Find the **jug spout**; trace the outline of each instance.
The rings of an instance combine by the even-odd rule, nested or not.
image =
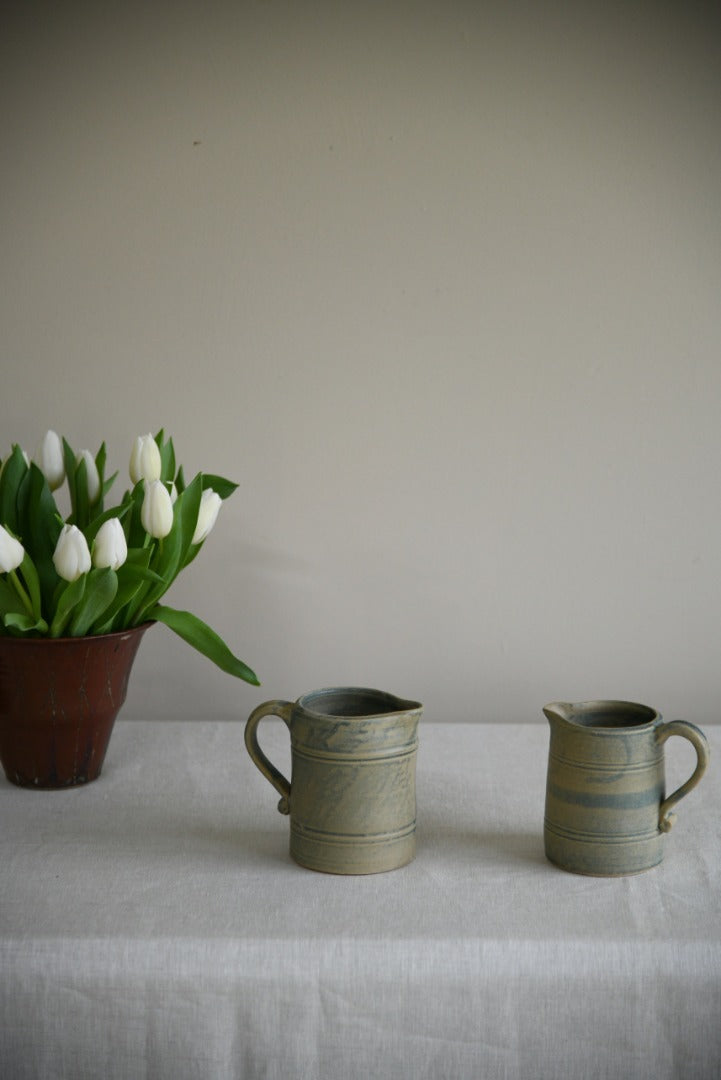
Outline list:
[[[568,702],[554,702],[543,707],[543,711],[552,726],[555,721],[563,721],[568,722],[570,718],[573,708],[572,704]]]
[[[423,708],[423,704],[417,701],[397,698],[396,701],[396,706],[399,712],[421,712]]]

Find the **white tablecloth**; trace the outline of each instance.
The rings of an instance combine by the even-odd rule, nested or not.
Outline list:
[[[721,799],[714,761],[720,760],[721,728],[711,728],[712,766],[707,778],[680,804],[677,825],[665,840],[665,862],[643,875],[618,879],[579,878],[552,867],[543,856],[542,834],[548,730],[544,723],[507,726],[421,723],[418,768],[418,855],[402,870],[370,877],[333,877],[299,868],[288,857],[288,821],[276,812],[277,796],[245,755],[242,723],[119,721],[100,780],[86,787],[55,793],[19,790],[0,779],[0,1074],[10,1080],[29,1078],[164,1080],[247,1078],[464,1078],[716,1080],[721,1076]],[[265,721],[260,740],[271,757],[288,771],[287,731],[279,722]],[[667,744],[668,786],[691,767],[680,739]]]

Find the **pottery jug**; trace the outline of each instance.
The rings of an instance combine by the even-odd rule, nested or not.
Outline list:
[[[709,749],[705,735],[693,724],[680,720],[664,723],[660,714],[648,706],[620,701],[593,701],[573,704],[562,702],[547,705],[543,710],[551,726],[544,827],[546,857],[563,869],[576,873],[607,876],[637,873],[657,865],[663,858],[663,835],[671,828],[676,817],[670,809],[699,782],[708,764]],[[696,749],[697,761],[693,775],[669,797],[665,795],[664,744],[672,734],[687,738]]]
[[[278,700],[266,702],[255,709],[246,723],[245,742],[253,762],[281,795],[278,811],[290,815],[290,853],[294,860],[306,868],[338,874],[366,874],[392,870],[409,863],[415,855],[417,726],[423,706],[378,690],[354,688],[327,688],[303,695],[294,703]],[[278,715],[289,728],[291,743],[291,782],[270,762],[259,746],[257,731],[261,718],[270,714]]]

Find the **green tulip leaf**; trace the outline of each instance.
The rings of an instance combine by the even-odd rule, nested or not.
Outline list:
[[[75,468],[75,497],[73,521],[83,532],[88,524],[90,514],[90,504],[88,488],[87,465],[82,457]]]
[[[76,637],[85,636],[93,624],[102,616],[112,603],[118,590],[118,581],[117,574],[110,568],[103,568],[90,571],[82,601],[77,604],[73,613],[68,632],[69,636]]]
[[[179,558],[175,572],[177,574],[191,545],[197,524],[202,494],[202,478],[200,473],[185,489],[182,495],[177,498],[176,506],[180,505],[178,515],[178,519],[180,526],[180,549]]]
[[[101,487],[99,501],[99,505],[103,506],[103,501],[113,484],[118,475],[117,469],[110,477],[101,481]]]
[[[14,534],[19,534],[17,505],[19,488],[22,481],[27,472],[27,466],[21,448],[15,445],[9,457],[5,461],[2,473],[0,477],[0,523]]]
[[[47,633],[48,627],[44,619],[36,619],[25,613],[11,612],[3,616],[3,622],[6,628],[24,634],[35,632],[42,634]]]
[[[136,484],[131,492],[126,492],[123,502],[128,504],[131,512],[125,522],[127,543],[129,548],[142,548],[146,540],[147,535],[141,521],[141,513],[145,490],[144,481],[140,480]]]
[[[37,470],[37,466],[31,464],[30,468],[26,469],[19,482],[16,495],[16,515],[18,535],[24,540],[24,537],[27,533],[26,524],[28,516],[28,511],[32,482],[32,469]]]
[[[124,568],[127,573],[128,579],[140,583],[145,582],[165,589],[166,587],[164,579],[154,571],[148,567],[140,566],[134,566],[125,564]]]
[[[26,550],[31,555],[39,580],[42,599],[48,610],[55,589],[59,580],[53,564],[53,555],[62,526],[56,502],[40,469],[33,464],[30,471],[29,495],[23,524]]]
[[[227,499],[237,489],[238,484],[217,475],[204,473],[202,476],[202,482],[203,490],[210,488],[218,494],[222,500]]]
[[[66,478],[72,511],[74,512],[76,501],[76,486],[75,482],[76,468],[76,456],[74,451],[66,439],[62,438],[63,450],[63,455]],[[71,519],[73,514],[67,520],[72,523]]]
[[[87,575],[83,574],[73,582],[67,583],[65,588],[58,590],[55,612],[50,628],[50,637],[56,637],[61,636],[72,613],[74,608],[79,604],[83,597],[85,589]]]
[[[124,629],[136,624],[133,614],[142,602],[142,597],[148,590],[149,585],[164,585],[162,579],[147,567],[152,553],[150,548],[144,549],[130,549],[126,561],[117,571],[118,585],[117,592],[111,605],[102,615],[100,621],[95,622],[92,633],[107,633],[114,629]]]
[[[163,482],[169,483],[174,480],[176,469],[176,464],[175,453],[172,438],[166,442],[159,446],[161,457],[161,475],[160,477]]]
[[[0,615],[4,615],[10,612],[17,611],[22,604],[17,593],[10,583],[4,577],[0,576]]]
[[[95,458],[95,462],[102,488],[102,486],[104,479],[104,474],[107,456],[106,443],[103,441]]]
[[[129,548],[127,560],[118,571],[119,583],[118,597],[114,606],[114,617],[118,623],[115,629],[122,629],[137,625],[142,621],[142,611],[155,602],[152,598],[148,602],[148,598],[154,586],[153,594],[157,600],[167,588],[162,577],[148,567],[155,548],[154,542],[149,548]],[[118,599],[124,596],[125,600],[121,604]],[[125,607],[122,617],[118,618],[119,614]]]
[[[203,546],[204,541],[198,544],[191,544],[186,556],[183,566],[184,569],[191,564],[200,552]]]
[[[177,567],[180,556],[182,533],[179,518],[175,517],[173,526],[169,534],[156,543],[152,563],[152,567],[161,579],[165,590],[169,587],[177,573]],[[175,502],[178,509],[178,514],[182,513],[182,506]]]
[[[19,569],[27,588],[35,618],[40,619],[42,610],[42,603],[39,576],[32,560],[26,550],[22,563]]]
[[[136,547],[128,546],[128,552],[126,561],[121,568],[121,572],[125,572],[130,568],[139,568],[137,567],[148,568],[152,553],[152,547]]]
[[[193,614],[157,604],[148,612],[148,618],[165,624],[186,642],[212,661],[222,670],[253,685],[259,686],[260,682],[254,672],[242,661],[235,656],[215,631]]]
[[[93,625],[91,633],[102,634],[117,630],[125,629],[133,624],[129,618],[119,616],[131,602],[142,587],[142,580],[128,579],[118,585],[118,589],[114,599],[109,607],[103,612],[101,618]]]

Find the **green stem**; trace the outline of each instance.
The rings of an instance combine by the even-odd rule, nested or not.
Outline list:
[[[15,570],[12,570],[8,575],[28,614],[34,617],[33,607],[29,595],[21,583]]]

